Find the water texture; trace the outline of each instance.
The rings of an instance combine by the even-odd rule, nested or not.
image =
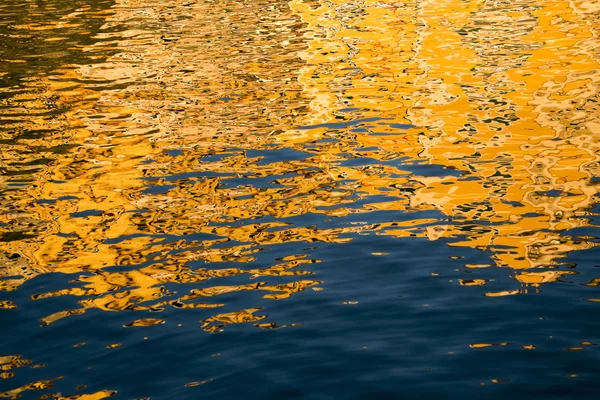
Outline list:
[[[600,367],[600,193],[600,4],[586,0],[384,0],[2,0],[0,10],[0,398],[47,399],[371,399],[598,399]]]

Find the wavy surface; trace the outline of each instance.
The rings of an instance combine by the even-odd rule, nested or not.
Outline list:
[[[438,395],[472,396],[537,395],[548,397],[592,396],[597,357],[596,307],[600,169],[600,53],[598,4],[585,1],[326,1],[70,0],[7,2],[0,6],[0,289],[0,319],[6,327],[0,347],[0,397],[74,398],[196,398],[203,395],[233,396],[248,391],[267,397],[348,398]]]

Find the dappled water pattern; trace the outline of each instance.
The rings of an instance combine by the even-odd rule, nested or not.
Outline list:
[[[0,6],[0,357],[0,397],[70,399],[196,399],[210,396],[301,399],[430,398],[596,398],[599,365],[600,205],[600,5],[586,0],[343,1],[339,0],[244,1],[180,0],[4,0]]]

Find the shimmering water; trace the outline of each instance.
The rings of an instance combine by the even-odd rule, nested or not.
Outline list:
[[[361,0],[2,0],[0,14],[0,397],[32,399],[198,399],[202,398],[331,399],[499,399],[510,398],[597,399],[600,364],[600,230],[600,4],[586,0],[409,0],[404,2]]]

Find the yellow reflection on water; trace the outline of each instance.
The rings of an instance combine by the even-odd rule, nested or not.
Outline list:
[[[173,0],[166,5],[146,0],[119,0],[106,15],[95,43],[80,47],[81,54],[114,53],[101,63],[64,64],[21,85],[29,87],[5,104],[2,131],[0,241],[0,288],[12,291],[37,275],[50,273],[79,274],[69,287],[33,295],[34,300],[67,295],[81,297],[77,307],[44,317],[46,325],[92,308],[106,311],[141,310],[160,313],[165,307],[219,309],[225,305],[217,296],[258,290],[266,300],[282,300],[323,282],[312,278],[310,250],[298,250],[264,268],[252,264],[264,247],[287,243],[334,243],[344,247],[357,233],[450,240],[451,246],[466,246],[490,252],[495,266],[515,269],[514,279],[527,287],[553,282],[575,271],[554,270],[569,253],[598,245],[592,236],[571,236],[564,231],[588,226],[590,209],[598,202],[600,138],[598,34],[598,18],[594,4],[580,1],[405,1],[244,1],[231,3]],[[218,332],[230,324],[253,322],[258,327],[274,327],[257,303],[233,312],[218,311],[199,323],[206,332]],[[320,215],[334,220],[359,213],[362,223],[325,226],[297,223],[296,217]],[[370,223],[369,212],[400,211],[404,219]],[[69,16],[44,27],[23,25],[17,29],[68,29]],[[206,280],[247,276],[247,284],[211,284]],[[29,129],[50,131],[53,135],[16,136],[11,132]],[[425,210],[438,211],[443,218],[410,218],[410,214]],[[174,297],[172,284],[203,284]],[[152,326],[164,320],[148,317],[127,326]],[[527,293],[523,289],[486,293],[490,297]],[[461,286],[484,286],[486,279],[460,280]],[[238,263],[239,267],[211,268],[211,263]],[[269,283],[271,277],[286,277],[286,284]]]
[[[427,177],[411,176],[409,180],[418,185],[406,205],[395,203],[393,209],[434,207],[461,224],[438,225],[423,232],[431,239],[454,236],[466,238],[454,244],[491,250],[498,265],[519,269],[551,266],[571,251],[596,246],[589,238],[561,236],[559,232],[588,224],[587,210],[597,202],[598,185],[591,180],[598,176],[599,116],[596,97],[598,92],[598,56],[591,51],[597,43],[597,17],[588,3],[556,2],[550,5],[527,1],[493,4],[478,2],[405,2],[400,5],[390,2],[325,3],[315,10],[298,0],[295,5],[309,22],[316,18],[328,47],[318,41],[309,61],[315,67],[303,76],[308,90],[319,92],[317,97],[330,99],[317,104],[332,113],[346,105],[359,108],[361,117],[391,117],[397,123],[414,125],[413,129],[397,132],[379,127],[355,133],[353,139],[365,148],[377,147],[360,155],[382,160],[394,155],[469,172],[470,180],[455,176]],[[400,179],[369,179],[359,189],[371,194],[405,183]],[[375,137],[375,130],[390,133],[382,137]]]

